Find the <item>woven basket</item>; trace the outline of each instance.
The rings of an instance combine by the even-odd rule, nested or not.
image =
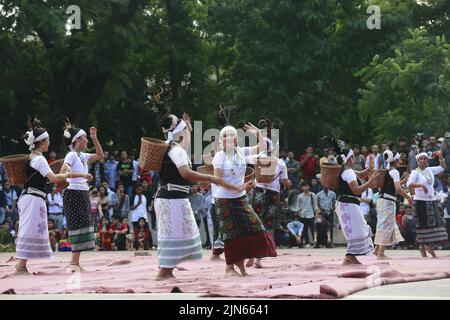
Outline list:
[[[250,181],[254,179],[254,169],[250,167],[246,167],[245,177],[244,181],[245,183]]]
[[[61,171],[62,167],[64,163],[64,159],[60,159],[58,160],[57,160],[51,164],[50,163],[50,167],[55,174],[59,174]],[[56,184],[55,185],[57,189],[62,189],[62,190],[66,189],[69,185],[69,183],[65,180]]]
[[[29,156],[25,154],[19,154],[15,155],[12,155],[0,158],[0,162],[2,162],[7,176],[9,181],[11,185],[23,185],[27,182],[26,169],[27,163]]]
[[[320,163],[321,175],[321,182],[322,186],[324,186],[330,189],[338,189],[339,185],[339,176],[341,172],[342,167],[338,165],[334,164],[332,164],[322,163],[321,165]]]
[[[388,169],[380,169],[379,171],[383,172],[377,177],[372,180],[370,184],[370,188],[375,189],[384,188],[385,184],[385,176],[388,171]]]
[[[169,146],[164,141],[152,138],[142,137],[141,140],[141,145],[139,162],[139,166],[142,170],[142,172],[154,171],[158,172],[161,170],[163,158]]]
[[[255,173],[256,181],[259,183],[272,183],[276,176],[277,167],[278,163],[278,159],[273,157],[265,157],[263,158],[258,158],[255,167]]]
[[[204,174],[214,175],[214,170],[212,166],[208,166],[204,165],[206,166],[201,166],[197,168],[197,172]],[[201,188],[205,189],[209,187],[210,183],[208,182],[199,182],[198,184],[200,188]]]

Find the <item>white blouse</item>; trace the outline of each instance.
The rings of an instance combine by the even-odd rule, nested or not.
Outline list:
[[[244,184],[246,168],[246,164],[250,161],[249,158],[251,151],[251,147],[236,147],[233,156],[227,156],[223,150],[216,153],[212,162],[214,169],[218,168],[222,170],[222,179],[227,183],[237,187],[241,186]],[[239,198],[245,195],[246,191],[237,192],[218,185],[218,187],[213,197],[220,199],[232,199]]]
[[[428,167],[423,170],[418,168],[412,171],[407,183],[407,187],[414,183],[417,184],[421,184],[426,186],[428,190],[428,193],[425,193],[422,188],[415,188],[415,194],[413,200],[430,201],[435,201],[436,199],[434,189],[434,183],[435,179],[434,176],[437,175],[445,170],[442,166],[435,166],[433,167]]]

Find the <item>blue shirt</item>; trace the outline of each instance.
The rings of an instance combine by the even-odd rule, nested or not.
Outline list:
[[[118,176],[117,167],[118,161],[114,160],[110,161],[111,160],[107,160],[105,164],[105,173],[108,183],[108,185],[110,188],[115,190],[116,186],[116,182],[118,181]]]

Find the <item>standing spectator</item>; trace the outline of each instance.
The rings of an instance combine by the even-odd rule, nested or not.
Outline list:
[[[128,159],[128,155],[126,151],[122,151],[121,153],[120,160],[117,165],[117,168],[120,179],[124,187],[125,191],[130,197],[132,196],[133,186],[133,182],[132,178],[134,173],[133,162],[132,161]]]
[[[6,217],[10,216],[12,220],[12,223],[15,224],[19,219],[18,213],[17,204],[18,197],[16,191],[12,188],[11,187],[10,183],[7,179],[4,184],[4,191],[3,191],[6,198],[7,203],[6,212]]]
[[[360,149],[359,145],[355,145],[352,147],[355,157],[355,159],[354,170],[359,171],[360,171],[364,170],[365,166],[365,161],[366,163],[365,157],[361,154],[360,153]]]
[[[103,181],[107,180],[106,179],[105,168],[104,164],[103,159],[98,161],[93,162],[90,169],[90,173],[93,177],[91,184],[95,186],[95,187],[99,187]]]
[[[125,193],[124,188],[122,183],[118,182],[117,185],[116,191],[117,200],[115,204],[114,205],[114,215],[119,217],[123,219],[128,218],[128,214],[130,210],[130,200],[129,196]]]
[[[128,251],[132,251],[133,249],[135,236],[134,238],[134,230],[131,230],[128,218],[123,218],[122,220],[122,224],[123,228],[127,230],[125,234],[126,236],[126,250]]]
[[[211,187],[208,187],[207,191],[204,193],[203,198],[203,222],[204,222],[207,239],[205,245],[206,249],[210,249],[212,248],[212,244],[210,236],[208,221],[211,220],[211,212],[212,202],[211,204],[212,192]]]
[[[303,240],[304,238],[306,243],[305,247],[310,247],[310,242],[309,237],[308,230],[311,230],[314,240],[314,248],[318,247],[317,239],[317,235],[315,231],[315,219],[319,212],[316,196],[310,190],[309,183],[304,182],[302,186],[303,191],[298,197],[299,208],[300,220],[304,225],[303,236]]]
[[[110,201],[110,205],[108,211],[109,216],[112,220],[112,217],[114,213],[114,206],[117,204],[118,200],[116,193],[109,188],[109,185],[107,181],[105,181],[107,180],[103,181],[101,185],[106,191],[106,193]]]
[[[4,184],[6,180],[6,174],[2,163],[0,161],[0,186],[1,188]]]
[[[319,160],[318,156],[314,154],[314,149],[311,145],[306,148],[306,149],[304,154],[300,156],[299,161],[300,159],[300,165],[302,169],[303,176],[303,179],[309,183],[311,183],[311,179],[316,177],[317,173],[317,168],[319,165]]]
[[[142,180],[141,185],[143,190],[143,194],[146,198],[147,200],[147,221],[151,222],[152,227],[156,224],[156,217],[154,211],[150,208],[152,208],[153,200],[153,196],[152,191],[149,184],[147,180]]]
[[[289,151],[287,160],[286,164],[288,175],[288,179],[292,181],[293,186],[294,190],[299,188],[299,182],[300,178],[299,174],[300,170],[300,163],[294,159],[294,153],[291,151]]]
[[[360,200],[360,207],[366,221],[369,225],[370,219],[370,214],[371,206],[373,202],[373,191],[371,188],[367,188],[361,195]]]
[[[361,146],[361,155],[364,156],[365,162],[366,162],[369,155],[369,152],[367,146],[363,146],[365,145]]]
[[[320,193],[318,192],[322,191],[322,187],[318,179],[316,178],[312,178],[311,181],[311,191],[315,194]]]
[[[134,246],[135,250],[149,250],[150,246],[149,247],[149,242],[151,242],[151,233],[148,224],[145,219],[146,218],[140,217],[134,227],[134,233],[135,239]]]
[[[398,140],[398,144],[397,151],[400,155],[400,164],[398,168],[396,169],[400,172],[399,173],[401,177],[407,170],[408,164],[408,153],[409,153],[407,140],[403,138],[399,138]]]
[[[444,141],[441,146],[441,148],[442,154],[445,160],[446,166],[445,173],[448,177],[450,174],[450,132],[446,132],[444,137]]]
[[[203,209],[203,196],[198,192],[198,188],[199,189],[197,184],[191,186],[191,194],[189,195],[189,199],[194,215],[198,228],[200,224],[202,219],[203,213],[202,215]]]
[[[57,155],[54,151],[50,151],[47,161],[49,165],[50,165],[57,160],[57,158],[56,160]]]
[[[109,220],[111,217],[110,212],[110,208],[112,208],[111,200],[110,200],[107,189],[103,186],[101,186],[98,188],[99,196],[99,203],[101,211],[101,215],[104,217],[108,217]]]
[[[53,186],[52,189],[51,193],[47,194],[47,198],[49,218],[53,221],[55,227],[58,232],[62,230],[63,228],[63,198],[61,194],[56,188],[57,187]]]
[[[316,195],[318,206],[320,210],[321,214],[321,218],[325,219],[328,223],[327,224],[327,248],[332,248],[333,238],[334,216],[335,203],[337,199],[335,193],[324,186],[323,190]]]
[[[138,157],[134,155],[136,154],[134,150],[131,156],[132,167],[133,171],[132,178],[133,185],[135,185],[140,181],[139,168]]]
[[[367,168],[371,167],[371,163],[373,165],[372,167],[376,169],[379,169],[382,165],[381,161],[381,157],[379,153],[378,152],[379,150],[377,145],[372,145],[371,150],[371,154],[367,157],[365,165],[365,168]]]
[[[7,204],[6,195],[2,192],[0,190],[0,224],[3,224],[6,218],[6,212]]]
[[[135,188],[135,194],[132,199],[130,203],[131,203],[130,209],[131,219],[134,229],[138,226],[138,221],[142,218],[144,218],[146,222],[147,220],[147,200],[145,196],[143,195],[143,191],[142,186],[138,184]]]
[[[419,150],[418,146],[415,145],[415,138],[414,136],[412,141],[411,148],[411,149],[408,154],[408,165],[407,170],[408,172],[412,172],[413,170],[417,169],[418,165],[418,161],[417,161],[416,157],[420,150]]]
[[[119,179],[117,167],[119,162],[115,159],[113,154],[109,154],[108,152],[104,152],[105,158],[106,158],[105,163],[105,174],[108,184],[109,188],[115,192],[116,190],[116,184]]]
[[[283,160],[286,164],[287,160],[287,154],[286,150],[282,149],[280,152],[279,158]]]
[[[329,156],[329,152],[328,148],[324,148],[326,149],[323,149],[323,156],[320,158],[319,163],[320,164],[327,163],[328,161]]]
[[[433,166],[439,166],[439,158],[436,154],[437,151],[439,151],[439,147],[437,145],[436,137],[434,136],[430,136],[429,140],[429,144],[425,151],[428,155],[430,159],[429,158],[428,166],[432,167]]]

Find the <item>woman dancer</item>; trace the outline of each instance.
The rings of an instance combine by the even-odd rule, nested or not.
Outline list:
[[[213,162],[215,176],[222,178],[230,186],[220,186],[215,194],[216,211],[219,222],[219,230],[223,237],[226,263],[225,275],[247,275],[244,260],[253,258],[272,257],[276,256],[275,244],[272,234],[266,231],[261,221],[250,205],[245,190],[253,186],[253,181],[244,183],[246,164],[250,155],[257,155],[258,146],[243,148],[237,147],[237,130],[231,126],[225,126],[220,133],[220,140],[224,148],[215,155]],[[259,147],[262,151],[266,150],[266,143],[258,128],[249,124],[244,127],[248,132],[259,136]],[[240,274],[234,269],[235,265],[239,268]]]
[[[352,169],[354,164],[354,155],[352,150],[345,149],[341,151],[337,150],[338,154],[337,163],[343,166],[339,178],[339,186],[338,191],[339,195],[336,206],[336,211],[344,236],[347,241],[347,252],[343,262],[344,265],[361,264],[355,256],[366,255],[373,253],[373,243],[371,237],[371,230],[365,220],[360,208],[360,201],[359,196],[369,187],[372,177],[366,183],[362,184],[360,178],[365,178],[369,175],[372,168],[368,168],[360,172],[356,172]],[[377,171],[372,178],[375,178],[381,173]]]
[[[69,185],[63,196],[64,207],[63,210],[66,218],[69,234],[69,238],[72,244],[72,252],[71,261],[68,269],[73,272],[78,271],[84,271],[80,266],[80,256],[82,251],[93,250],[95,246],[93,218],[92,216],[88,182],[92,180],[93,176],[89,173],[89,164],[104,159],[103,150],[97,138],[97,130],[93,127],[90,128],[90,136],[95,147],[96,154],[84,153],[87,147],[88,141],[86,132],[82,129],[72,126],[69,120],[66,118],[64,134],[64,141],[71,151],[65,156],[62,172],[71,172],[74,176],[68,179]]]
[[[275,173],[275,177],[270,183],[260,183],[256,182],[256,186],[253,193],[253,197],[252,206],[254,210],[258,215],[267,230],[271,228],[273,224],[273,220],[278,218],[280,207],[280,181],[286,189],[288,186],[288,181],[287,168],[285,163],[282,159],[278,159],[277,167]],[[258,258],[255,259],[248,259],[246,266],[249,267],[254,266],[258,268],[262,268],[261,260]],[[269,146],[271,146],[271,142],[269,142]]]
[[[427,153],[423,152],[416,156],[418,163],[418,168],[412,171],[407,183],[407,188],[414,188],[415,193],[414,196],[413,216],[415,221],[420,252],[422,257],[427,257],[427,250],[433,258],[437,258],[434,249],[434,245],[441,242],[447,242],[448,235],[444,226],[440,225],[437,209],[437,204],[434,189],[434,185],[435,175],[437,175],[445,170],[446,164],[441,152],[438,153],[440,166],[428,167],[428,157]]]
[[[18,201],[19,217],[19,228],[18,237],[16,243],[16,258],[18,262],[16,265],[16,274],[28,274],[27,263],[28,259],[35,259],[48,258],[53,255],[49,239],[46,200],[47,181],[54,183],[58,183],[71,176],[71,173],[61,174],[56,174],[52,171],[42,153],[47,152],[50,144],[49,135],[39,120],[35,119],[29,123],[29,130],[25,135],[25,142],[29,147],[30,153],[26,168],[26,172],[27,180],[25,184],[23,192]]]
[[[209,175],[201,174],[192,170],[191,160],[184,148],[189,146],[191,128],[188,114],[183,115],[184,120],[178,118],[174,115],[168,115],[163,121],[162,130],[168,137],[169,147],[164,156],[160,176],[161,185],[155,197],[154,206],[157,218],[158,240],[158,256],[160,269],[156,279],[161,280],[174,277],[173,270],[181,261],[202,259],[202,245],[199,232],[189,200],[189,186],[192,182],[208,182],[221,185],[222,179]]]
[[[383,154],[384,161],[389,164],[390,169],[385,175],[385,184],[383,188],[381,188],[380,195],[377,204],[377,227],[374,242],[376,246],[375,250],[375,254],[378,258],[384,260],[389,259],[384,253],[386,246],[390,246],[398,243],[404,241],[396,222],[396,194],[400,195],[404,198],[408,200],[409,204],[412,205],[412,198],[402,189],[401,184],[399,171],[397,169],[400,163],[400,154],[387,149]]]

